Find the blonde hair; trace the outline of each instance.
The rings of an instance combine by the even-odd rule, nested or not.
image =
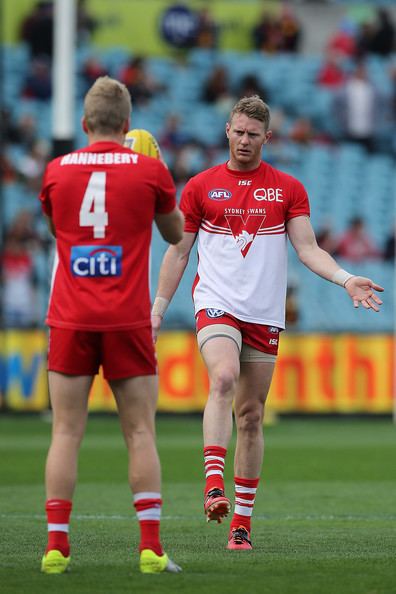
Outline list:
[[[231,111],[229,121],[230,123],[235,114],[245,114],[246,116],[263,122],[265,127],[265,131],[268,130],[270,122],[270,110],[268,105],[257,95],[253,95],[251,96],[241,98],[234,106]]]
[[[103,76],[98,78],[86,94],[84,101],[84,117],[89,131],[101,134],[109,134],[121,132],[126,121],[130,117],[132,109],[131,98],[128,90],[125,85],[114,79],[107,76]]]

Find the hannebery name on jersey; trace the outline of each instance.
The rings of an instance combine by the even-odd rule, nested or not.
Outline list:
[[[138,154],[130,153],[110,153],[112,152],[105,153],[83,152],[74,152],[63,156],[60,162],[60,165],[78,165],[117,164],[137,164],[139,156]]]

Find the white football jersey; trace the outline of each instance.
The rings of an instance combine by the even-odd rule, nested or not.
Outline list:
[[[243,321],[285,328],[285,306],[287,282],[287,245],[286,222],[295,216],[310,216],[307,192],[299,181],[261,161],[257,169],[247,172],[229,170],[226,164],[218,165],[195,176],[186,185],[182,193],[181,208],[185,215],[185,231],[198,233],[198,268],[193,287],[193,296],[196,313],[202,309],[211,308],[222,310]]]

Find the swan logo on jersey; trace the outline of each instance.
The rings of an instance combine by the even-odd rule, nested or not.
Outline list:
[[[224,189],[213,189],[208,193],[208,197],[212,200],[219,201],[223,201],[228,200],[232,197],[232,193],[228,190]]]
[[[245,221],[241,214],[235,215],[225,215],[225,218],[230,228],[243,257],[246,256],[258,232],[266,217],[266,215],[249,215]]]
[[[223,316],[225,312],[222,310],[212,308],[208,308],[205,310],[206,312],[207,317],[212,318],[218,318]]]
[[[73,246],[71,250],[71,271],[74,276],[85,277],[112,277],[121,275],[122,246],[89,246]]]

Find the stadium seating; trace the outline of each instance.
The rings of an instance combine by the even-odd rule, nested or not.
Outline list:
[[[181,117],[181,129],[198,143],[197,151],[191,153],[191,166],[193,173],[207,166],[206,153],[198,147],[210,147],[213,164],[223,162],[228,156],[222,144],[225,116],[214,107],[201,102],[203,83],[217,64],[227,67],[233,90],[246,74],[255,74],[268,92],[271,106],[287,110],[287,122],[296,117],[309,116],[319,131],[333,132],[334,125],[332,92],[318,88],[315,82],[322,58],[318,56],[267,55],[259,52],[243,53],[193,49],[184,63],[157,57],[147,59],[147,71],[166,88],[146,105],[133,107],[133,127],[147,128],[158,137],[168,114],[176,113]],[[291,142],[275,143],[266,148],[265,158],[302,181],[306,186],[310,196],[313,226],[318,230],[325,220],[333,221],[337,233],[343,232],[352,216],[361,215],[378,246],[382,246],[395,221],[396,175],[393,157],[384,154],[368,155],[360,147],[347,143],[331,146],[316,144],[302,146]],[[391,331],[393,323],[394,268],[388,264],[373,262],[355,267],[345,262],[345,267],[375,279],[387,289],[381,315],[360,311],[354,312],[346,295],[341,295],[338,287],[326,283],[299,264],[291,250],[290,259],[290,274],[296,279],[300,319],[295,327],[296,331]],[[46,139],[51,137],[51,103],[19,98],[28,67],[28,52],[23,44],[4,47],[4,105],[10,109],[16,121],[24,113],[32,114],[36,119],[39,136]],[[192,327],[194,323],[191,300],[191,288],[196,268],[194,251],[181,285],[169,309],[165,323],[168,328]],[[4,218],[7,226],[21,208],[37,209],[37,199],[19,182],[4,184]],[[388,70],[391,61],[370,57],[368,64],[369,71],[378,89],[385,95],[390,93]],[[130,53],[121,47],[96,53],[111,75],[115,76],[130,57]],[[162,256],[166,246],[154,229],[152,251],[152,279],[154,291]],[[76,146],[83,146],[86,140],[80,126],[82,111],[82,80],[79,74],[76,96]],[[43,304],[48,290],[48,277],[45,273],[45,262],[37,257]],[[76,69],[80,74],[82,63],[96,48],[84,47],[77,51]],[[17,145],[9,145],[6,153],[12,162],[20,157],[21,148]],[[173,155],[164,150],[166,160],[171,164]]]

